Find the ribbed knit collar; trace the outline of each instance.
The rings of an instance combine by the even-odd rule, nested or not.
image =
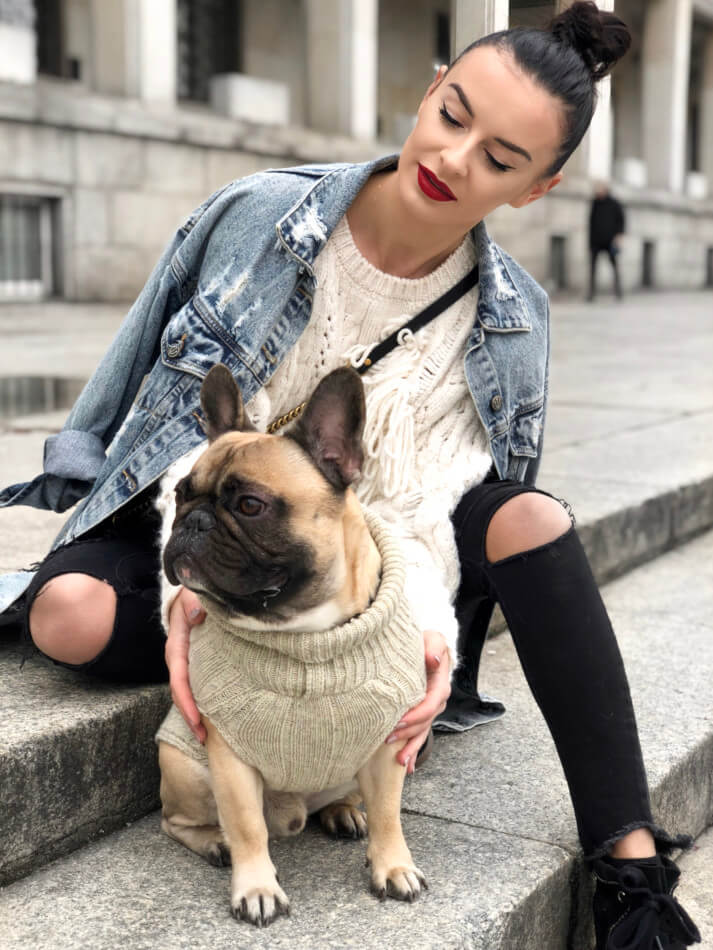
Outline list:
[[[253,644],[263,650],[271,650],[304,664],[319,664],[357,649],[381,633],[391,624],[403,600],[405,577],[405,562],[398,543],[380,518],[364,509],[363,513],[369,530],[381,556],[381,577],[375,598],[364,612],[343,624],[326,631],[304,632],[273,630],[252,630],[237,626],[229,620],[229,614],[214,604],[210,605],[210,619],[231,635]]]
[[[395,276],[381,271],[365,258],[355,242],[345,214],[335,228],[330,238],[335,250],[342,271],[371,297],[377,296],[400,301],[412,307],[415,300],[429,302],[443,294],[472,269],[477,260],[476,249],[472,234],[468,233],[458,247],[432,272],[422,277],[410,278]]]

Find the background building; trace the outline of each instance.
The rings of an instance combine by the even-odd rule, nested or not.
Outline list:
[[[436,67],[481,34],[510,25],[543,24],[563,3],[532,0],[37,0],[0,0],[0,300],[55,296],[77,299],[121,300],[134,297],[158,255],[183,216],[223,183],[261,168],[312,161],[359,160],[397,150],[412,125],[414,113]],[[608,179],[628,210],[628,232],[622,254],[625,287],[713,287],[713,0],[600,0],[600,6],[616,10],[635,33],[633,50],[601,88],[600,104],[588,137],[566,167],[565,182],[544,200],[522,210],[500,209],[488,219],[491,233],[549,289],[583,289],[587,271],[586,225],[593,180]]]

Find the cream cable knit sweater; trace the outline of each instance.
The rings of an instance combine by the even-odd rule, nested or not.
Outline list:
[[[483,480],[491,464],[487,437],[473,405],[464,374],[465,346],[473,324],[478,292],[476,287],[416,334],[405,334],[402,344],[362,377],[366,392],[367,414],[365,438],[366,458],[361,480],[354,486],[359,499],[388,522],[401,539],[407,565],[405,592],[418,628],[439,630],[448,640],[453,669],[456,664],[457,625],[453,605],[460,578],[459,562],[450,517],[464,491]],[[345,216],[338,224],[314,263],[317,283],[311,319],[305,331],[263,389],[247,405],[248,416],[261,431],[273,420],[307,398],[325,374],[350,360],[360,362],[371,347],[455,284],[476,262],[475,247],[470,236],[431,274],[417,279],[400,278],[383,273],[371,265],[357,250]],[[169,468],[158,503],[169,534],[174,515],[173,486],[192,466],[202,446]],[[165,578],[162,611],[164,625],[177,588],[171,589]]]
[[[285,791],[312,792],[337,786],[352,779],[408,709],[420,701],[426,692],[422,631],[414,626],[403,592],[406,569],[399,543],[394,540],[388,527],[378,516],[366,513],[367,524],[382,557],[382,578],[374,601],[360,616],[330,630],[311,633],[245,630],[211,607],[211,618],[191,632],[190,680],[199,710],[208,717],[242,760],[258,768],[269,788]],[[206,760],[206,749],[197,742],[174,705],[155,737],[174,745],[198,761]]]
[[[361,479],[355,486],[357,496],[400,534],[407,563],[406,594],[419,629],[436,629],[445,635],[455,661],[457,629],[453,605],[461,574],[450,517],[464,491],[483,480],[491,465],[488,440],[473,404],[464,375],[465,346],[473,325],[477,299],[477,286],[415,335],[406,333],[401,345],[362,377],[366,389],[367,417],[365,437],[366,459]],[[266,386],[248,403],[248,414],[259,429],[308,397],[324,374],[350,360],[358,364],[370,348],[451,287],[476,264],[476,250],[470,235],[432,274],[414,280],[385,274],[369,264],[355,245],[345,216],[338,224],[314,264],[317,283],[311,322]]]

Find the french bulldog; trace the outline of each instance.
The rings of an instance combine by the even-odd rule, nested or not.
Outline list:
[[[205,750],[193,738],[174,706],[158,734],[163,831],[214,864],[232,864],[231,909],[235,917],[261,927],[289,911],[289,901],[279,882],[268,849],[269,835],[298,834],[310,813],[319,812],[323,828],[332,833],[364,837],[368,830],[360,804],[363,799],[369,831],[367,861],[371,869],[371,890],[378,896],[413,901],[427,884],[414,862],[401,829],[400,804],[405,770],[395,759],[403,743],[384,744],[402,714],[426,694],[422,636],[410,625],[404,598],[389,592],[399,578],[398,560],[387,543],[377,544],[375,531],[350,486],[360,471],[365,408],[362,382],[354,369],[338,369],[323,379],[286,435],[257,433],[248,421],[238,387],[228,369],[219,364],[209,371],[200,390],[208,445],[175,488],[175,519],[162,557],[167,581],[196,591],[207,614],[206,622],[191,631],[190,681],[206,730]],[[381,631],[372,617],[397,618]],[[389,697],[398,681],[399,696]]]

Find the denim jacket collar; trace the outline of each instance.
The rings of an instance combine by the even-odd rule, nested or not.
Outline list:
[[[333,188],[330,179],[333,175],[345,173],[344,166],[333,167],[317,181],[307,194],[276,223],[277,238],[289,254],[298,260],[308,273],[313,274],[314,260],[321,251],[338,222],[347,211],[355,195],[373,174],[396,164],[399,155],[390,155],[371,162],[347,166],[347,175],[353,178],[348,189],[342,189],[343,201],[335,201]],[[500,250],[488,235],[485,224],[481,221],[470,231],[476,246],[480,269],[478,313],[479,323],[487,330],[497,332],[526,331],[531,330],[531,319],[526,301],[511,274]]]

